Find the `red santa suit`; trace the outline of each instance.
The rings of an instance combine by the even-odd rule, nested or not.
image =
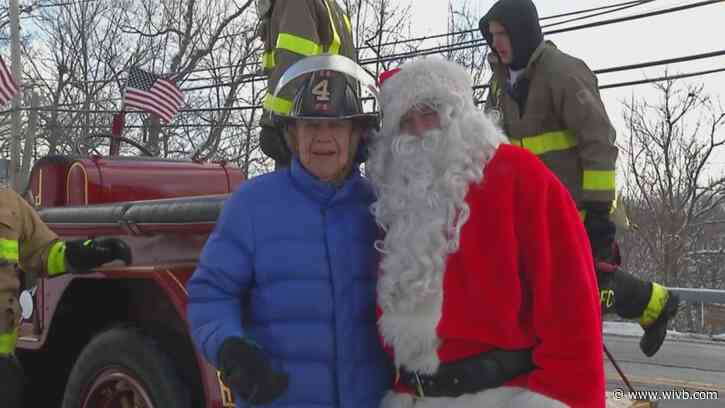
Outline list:
[[[381,199],[374,210],[379,223],[391,235],[408,233],[410,243],[398,237],[378,243],[383,256],[378,292],[380,336],[399,367],[424,374],[434,374],[441,365],[497,349],[511,350],[532,349],[533,370],[506,382],[504,386],[455,397],[419,397],[401,383],[382,400],[383,408],[576,407],[603,407],[605,394],[600,308],[589,242],[570,194],[540,160],[527,151],[505,143],[500,131],[472,105],[470,76],[456,65],[440,60],[420,60],[402,67],[401,71],[385,81],[381,88],[381,105],[385,122],[373,146],[368,171]],[[404,113],[422,103],[434,108],[441,116],[440,144],[470,135],[462,157],[449,163],[456,171],[438,163],[433,168],[451,172],[453,183],[465,182],[459,201],[438,197],[410,212],[428,214],[424,208],[447,207],[442,224],[424,221],[429,215],[411,216],[406,227],[405,194],[388,198],[395,182],[390,179],[401,159],[391,156],[405,140],[393,142]],[[428,194],[441,195],[434,185],[447,178],[434,178]],[[419,248],[439,248],[440,252],[429,257]],[[435,231],[443,228],[444,245],[439,245]],[[418,248],[415,241],[429,242]]]

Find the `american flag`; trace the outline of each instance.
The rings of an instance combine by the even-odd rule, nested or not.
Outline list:
[[[2,58],[0,56],[0,106],[3,106],[15,96],[19,91],[19,87],[15,79],[5,64]]]
[[[183,103],[183,94],[172,81],[164,79],[156,75],[149,73],[137,68],[131,68],[126,86],[124,101],[125,106],[130,107],[137,108],[152,114],[155,114],[162,118],[165,122],[169,123]]]

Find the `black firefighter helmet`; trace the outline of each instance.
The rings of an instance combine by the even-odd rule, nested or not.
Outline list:
[[[294,99],[292,108],[287,116],[279,118],[287,122],[297,120],[316,119],[343,120],[350,119],[363,129],[376,129],[380,123],[377,113],[367,113],[363,111],[361,100],[357,93],[358,83],[339,71],[327,70],[321,70],[312,73],[299,89]]]

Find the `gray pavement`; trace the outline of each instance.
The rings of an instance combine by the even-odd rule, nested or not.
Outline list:
[[[660,351],[652,358],[645,357],[638,348],[639,337],[612,335],[605,335],[605,344],[636,390],[658,392],[657,397],[666,398],[659,401],[658,408],[685,407],[720,408],[725,407],[725,342],[717,342],[677,338],[667,340]],[[615,393],[627,388],[612,364],[607,360],[605,364],[606,370],[608,391]],[[697,398],[708,398],[705,400],[693,400]]]

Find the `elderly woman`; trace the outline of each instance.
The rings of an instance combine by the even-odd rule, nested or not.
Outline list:
[[[253,404],[290,407],[376,407],[391,382],[391,370],[377,338],[375,319],[376,252],[373,245],[377,232],[369,207],[374,198],[371,187],[358,171],[358,150],[363,135],[377,120],[374,115],[364,114],[354,87],[345,76],[328,71],[315,72],[297,95],[291,114],[286,120],[287,142],[295,157],[289,168],[255,178],[244,184],[226,203],[220,218],[203,251],[197,269],[188,284],[189,299],[188,314],[194,340],[209,362],[220,369],[223,379],[236,394],[238,408]]]

